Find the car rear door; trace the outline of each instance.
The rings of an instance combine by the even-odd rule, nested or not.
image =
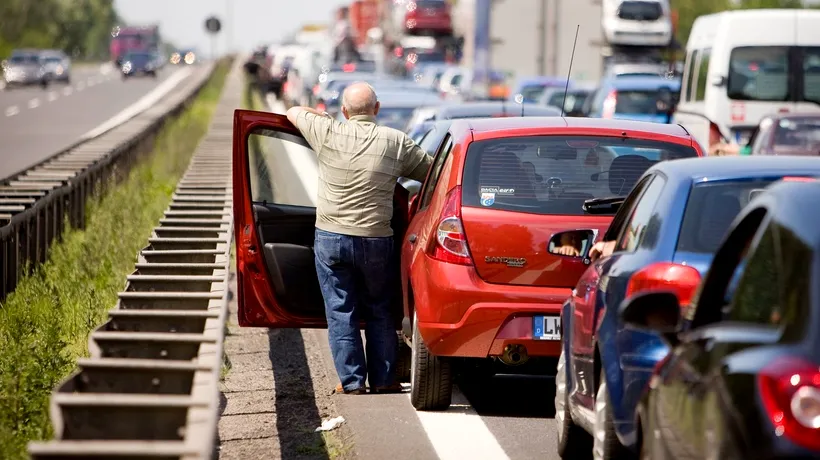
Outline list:
[[[233,163],[234,223],[236,231],[237,282],[238,292],[238,319],[240,326],[326,328],[324,305],[315,269],[313,247],[315,231],[318,166],[316,155],[299,132],[283,115],[238,109],[234,115],[233,138]],[[397,186],[395,209],[398,216],[407,214],[407,191]],[[403,236],[406,219],[394,219],[394,233],[397,240]],[[397,296],[396,307],[400,312],[401,304]]]

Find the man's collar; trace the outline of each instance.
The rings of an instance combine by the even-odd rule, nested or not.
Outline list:
[[[349,121],[353,121],[366,122],[375,123],[376,120],[374,116],[370,115],[356,115],[351,117],[350,116]]]

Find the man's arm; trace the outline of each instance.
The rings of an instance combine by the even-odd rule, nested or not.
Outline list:
[[[424,182],[433,159],[412,140],[406,135],[404,142],[404,156],[403,160],[404,166],[404,170],[401,176],[420,182]]]
[[[317,110],[309,107],[299,106],[295,106],[287,110],[286,115],[289,121],[298,127],[297,121],[299,116],[302,111],[315,115],[320,116],[330,116],[325,112],[320,112]]]

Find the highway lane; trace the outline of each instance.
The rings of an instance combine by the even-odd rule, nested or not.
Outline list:
[[[464,458],[483,459],[558,459],[554,404],[555,384],[551,376],[502,375],[489,378],[460,377],[454,390],[453,403],[448,410],[441,412],[416,412],[411,405],[408,394],[388,395],[372,398],[352,396],[340,399],[340,412],[354,432],[356,450],[361,458],[389,458],[400,456],[406,458],[452,460]],[[315,206],[317,167],[315,155],[309,150],[289,142],[269,138],[262,141],[266,165],[255,164],[255,168],[267,168],[270,180],[254,184],[263,189],[266,183],[272,185],[278,203],[308,206]],[[327,373],[333,374],[326,330],[303,330],[301,334],[307,348],[321,348],[328,366]],[[283,113],[284,107],[272,97],[267,100],[274,112]]]
[[[139,77],[123,81],[116,70],[90,67],[75,70],[70,85],[55,83],[44,89],[37,87],[6,89],[0,93],[0,179],[20,171],[49,157],[78,141],[83,135],[96,128],[129,107],[154,90],[178,71],[189,73],[189,69],[168,66],[162,70],[156,79],[149,77]]]

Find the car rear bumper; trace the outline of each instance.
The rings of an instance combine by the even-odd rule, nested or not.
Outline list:
[[[665,46],[669,44],[672,39],[672,31],[671,24],[666,21],[658,21],[654,23],[644,25],[633,21],[626,21],[618,19],[610,19],[604,22],[604,33],[607,42],[611,44],[642,46]]]
[[[433,354],[442,356],[483,358],[490,356],[501,356],[508,345],[523,345],[531,357],[557,357],[560,353],[560,340],[542,340],[533,338],[534,317],[542,315],[560,316],[561,304],[572,293],[570,288],[554,288],[512,285],[500,285],[485,283],[477,274],[473,267],[454,265],[439,262],[422,255],[425,259],[412,274],[413,292],[419,330],[428,348]]]

